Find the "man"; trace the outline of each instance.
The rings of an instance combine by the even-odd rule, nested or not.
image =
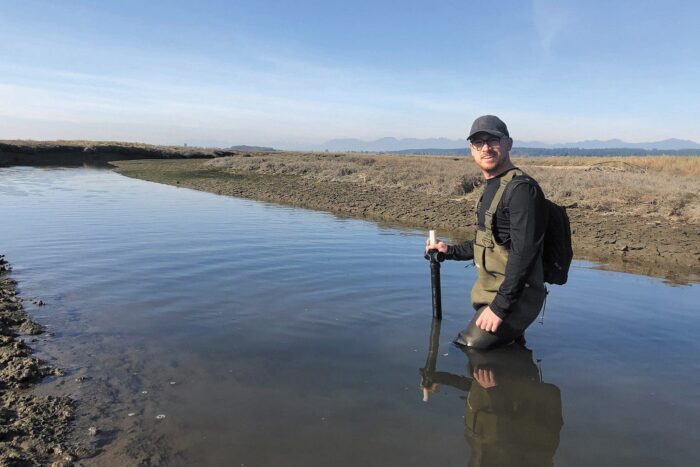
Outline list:
[[[537,318],[546,294],[543,275],[542,252],[547,212],[542,191],[536,182],[513,165],[509,153],[513,143],[505,123],[496,116],[485,114],[474,121],[468,138],[472,157],[481,170],[486,182],[477,210],[477,227],[475,239],[459,245],[448,245],[441,241],[434,243],[426,242],[426,251],[435,249],[446,254],[446,259],[461,260],[473,260],[477,270],[477,279],[471,291],[471,301],[476,312],[468,327],[458,334],[454,342],[458,345],[486,349],[523,339],[524,330]]]

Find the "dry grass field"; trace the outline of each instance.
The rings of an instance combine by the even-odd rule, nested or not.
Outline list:
[[[635,156],[603,157],[557,156],[559,157],[541,157],[515,158],[516,161],[538,161],[538,166],[555,167],[586,167],[591,166],[616,167],[622,170],[645,172],[663,172],[673,175],[700,176],[700,157],[690,156]]]
[[[515,164],[537,179],[548,198],[566,206],[573,206],[603,214],[629,214],[634,216],[667,218],[674,222],[700,224],[700,157],[645,156],[641,157],[531,157],[514,159]],[[384,188],[400,189],[421,193],[428,197],[459,199],[469,201],[475,198],[480,190],[475,190],[482,182],[481,173],[469,157],[302,153],[252,153],[239,156],[213,159],[207,162],[208,166],[232,172],[251,172],[268,175],[292,175],[318,181],[340,182]]]

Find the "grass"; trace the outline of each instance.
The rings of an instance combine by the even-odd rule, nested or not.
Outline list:
[[[169,157],[214,157],[218,150],[214,148],[207,148],[188,146],[169,146],[127,142],[111,141],[61,140],[49,141],[21,140],[0,140],[0,151],[4,150],[10,152],[17,151],[21,153],[37,153],[42,154],[56,152],[70,152],[105,153],[109,152],[126,153],[143,153],[144,157],[158,156]]]
[[[669,219],[674,222],[700,223],[700,157],[666,156],[641,156],[637,157],[523,157],[514,159],[515,164],[538,180],[548,198],[563,205],[574,205],[605,214],[622,214]],[[256,153],[210,160],[205,164],[233,173],[242,171],[274,175],[295,175],[314,180],[337,181],[355,184],[404,189],[419,192],[429,197],[475,200],[480,190],[475,189],[482,183],[481,173],[469,157],[302,153]]]
[[[67,146],[84,147],[100,147],[104,146],[129,148],[150,150],[153,149],[166,149],[176,151],[201,150],[206,148],[201,148],[189,146],[177,146],[157,145],[142,143],[111,141],[70,140],[53,140],[49,141],[35,140],[0,140],[0,143],[25,147]]]
[[[232,171],[251,171],[263,174],[279,175],[284,174],[301,176],[315,180],[347,182],[384,188],[395,188],[420,191],[428,195],[438,195],[459,196],[469,193],[481,183],[480,174],[475,166],[464,158],[424,156],[389,155],[296,153],[271,153],[251,154],[246,157],[225,157],[209,161],[208,165]]]
[[[621,171],[649,173],[665,173],[671,175],[700,176],[700,157],[688,156],[646,156],[600,157],[560,156],[556,157],[534,157],[514,158],[516,162],[547,167],[596,167],[614,169]]]

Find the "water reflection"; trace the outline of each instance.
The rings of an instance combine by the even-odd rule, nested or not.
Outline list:
[[[468,358],[468,377],[436,370],[439,349],[440,321],[433,319],[430,336],[430,343],[425,367],[420,369],[423,400],[428,402],[431,395],[443,384],[466,392],[464,435],[471,449],[469,466],[551,466],[559,443],[561,429],[563,425],[561,395],[558,386],[543,382],[540,369],[533,360],[532,351],[523,345],[515,343],[508,346],[488,351],[464,350]]]

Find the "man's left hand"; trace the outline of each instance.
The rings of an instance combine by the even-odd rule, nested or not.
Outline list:
[[[497,384],[494,373],[491,369],[475,369],[472,375],[474,379],[482,388],[487,389],[497,386]]]
[[[494,313],[488,305],[482,312],[478,318],[476,322],[476,326],[484,331],[494,333],[498,328],[503,321],[503,320]]]

